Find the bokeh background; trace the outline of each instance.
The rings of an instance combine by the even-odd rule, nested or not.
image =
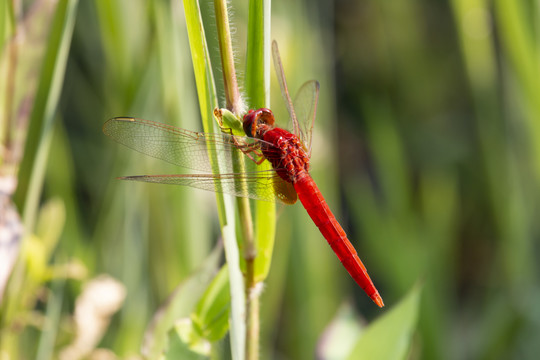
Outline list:
[[[540,77],[539,2],[523,0],[454,0],[444,1],[307,0],[272,2],[272,37],[278,41],[292,94],[308,79],[320,80],[321,94],[313,141],[312,174],[358,251],[389,309],[416,284],[423,286],[418,321],[408,357],[415,359],[484,359],[535,358],[540,352],[540,298],[537,260],[539,228],[536,220],[540,178]],[[213,194],[193,189],[116,181],[122,175],[178,173],[179,169],[121,147],[102,134],[101,127],[108,118],[125,115],[164,122],[193,130],[201,129],[192,65],[181,1],[97,0],[79,2],[50,143],[40,203],[51,210],[43,225],[57,229],[45,256],[25,255],[30,268],[37,257],[54,269],[69,266],[69,279],[58,285],[54,275],[28,277],[22,291],[5,295],[26,300],[15,313],[28,319],[14,330],[4,319],[2,332],[15,331],[17,345],[2,343],[23,358],[56,353],[73,337],[69,321],[84,281],[105,272],[120,281],[127,290],[123,308],[114,316],[98,346],[109,349],[122,358],[138,354],[144,331],[155,311],[179,283],[200,266],[220,236]],[[315,359],[322,334],[345,303],[352,307],[361,322],[371,322],[387,310],[379,310],[348,276],[300,205],[278,208],[277,234],[272,267],[261,298],[261,359]],[[23,1],[20,14],[33,17],[35,40],[19,52],[18,64],[29,74],[27,79],[18,79],[13,114],[20,114],[41,99],[30,96],[36,89],[54,1]],[[237,65],[242,85],[247,23],[247,2],[230,1]],[[222,107],[224,99],[212,2],[201,1],[201,9]],[[272,108],[285,126],[287,114],[272,72]],[[56,337],[40,330],[53,302],[58,307],[53,320]],[[44,287],[54,296],[44,298]],[[18,124],[23,134],[31,131]]]

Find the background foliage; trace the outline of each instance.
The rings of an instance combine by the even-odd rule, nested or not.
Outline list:
[[[537,335],[540,331],[537,222],[540,169],[540,63],[538,3],[524,0],[374,1],[315,1],[273,2],[272,7],[272,37],[278,41],[292,93],[308,78],[321,82],[321,95],[313,142],[312,175],[353,241],[389,309],[418,282],[423,283],[416,335],[406,356],[414,358],[531,358],[540,351]],[[17,64],[26,77],[16,79],[15,104],[32,104],[33,117],[28,128],[18,124],[38,148],[35,163],[43,165],[44,183],[39,212],[36,206],[37,239],[48,239],[42,248],[29,241],[23,248],[27,277],[15,277],[5,295],[20,300],[16,310],[3,304],[2,327],[2,350],[23,358],[46,357],[70,343],[75,330],[68,320],[85,280],[106,272],[124,284],[127,296],[119,313],[115,315],[99,345],[123,357],[138,353],[144,331],[155,311],[179,283],[199,268],[220,236],[214,196],[197,190],[115,181],[117,175],[174,173],[180,170],[120,147],[101,134],[101,126],[110,117],[127,115],[169,123],[193,130],[201,129],[193,72],[181,2],[174,1],[94,0],[57,2],[64,13],[37,11],[24,1],[19,14],[33,17],[37,35],[18,53]],[[371,321],[381,313],[347,275],[301,207],[278,207],[278,224],[272,268],[261,298],[261,358],[309,359],[326,352],[331,334],[328,325],[352,308],[347,318]],[[9,2],[2,2],[0,29],[2,49],[2,113],[24,118],[24,106],[8,108],[7,43],[16,20],[9,17]],[[231,1],[238,71],[243,72],[248,11],[246,2]],[[221,105],[223,98],[212,3],[200,2]],[[273,74],[272,108],[279,120],[287,117]],[[52,139],[33,139],[34,127],[50,126]],[[44,104],[56,90],[61,90],[56,113]],[[18,182],[26,183],[29,169],[22,163]],[[47,1],[37,1],[32,5],[46,7]],[[370,330],[374,345],[378,330]],[[48,225],[64,231],[47,232]],[[14,327],[9,314],[19,317]],[[20,205],[20,189],[14,200]],[[70,21],[75,22],[71,40]],[[224,341],[216,351],[227,349]]]

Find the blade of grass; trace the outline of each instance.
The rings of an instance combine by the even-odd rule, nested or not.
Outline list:
[[[234,210],[232,199],[217,192],[216,197],[222,232],[229,271],[231,298],[230,332],[231,348],[233,359],[244,359],[245,327],[244,321],[245,307],[243,279],[239,265],[238,245],[236,241]],[[219,132],[217,124],[212,117],[213,111],[217,106],[216,90],[213,76],[198,2],[194,0],[184,1],[184,9],[193,64],[203,127],[205,132]],[[211,164],[215,173],[219,173],[219,162]],[[209,157],[214,158],[222,154],[217,154]]]
[[[503,161],[505,167],[499,170],[507,176],[509,189],[504,189],[508,202],[501,207],[501,223],[508,224],[501,232],[504,238],[500,252],[510,283],[506,286],[512,294],[534,286],[538,279],[535,263],[535,242],[529,231],[536,222],[534,203],[529,196],[536,190],[525,185],[530,177],[528,173],[530,167],[534,173],[536,188],[540,178],[540,102],[540,87],[538,62],[540,58],[540,47],[538,41],[538,4],[501,0],[495,2],[495,16],[500,32],[502,58],[508,58],[507,72],[510,78],[516,78],[515,87],[505,95],[506,104],[510,104],[517,99],[520,116],[512,113],[512,117],[524,117],[524,122],[522,132],[528,134],[523,139],[510,137],[512,141],[508,144],[507,161]],[[528,144],[530,155],[530,165],[523,166],[523,154],[517,144],[524,140]],[[508,132],[508,128],[517,127],[512,118],[507,120],[503,131]],[[521,295],[513,298],[521,302]]]
[[[271,53],[270,46],[271,0],[260,1],[250,0],[249,7],[248,40],[246,62],[245,85],[249,108],[270,107],[270,71]],[[275,204],[267,202],[254,202],[254,235],[257,251],[254,267],[254,280],[258,282],[263,281],[267,276],[270,268],[275,236],[276,212]],[[257,170],[271,170],[271,165],[265,161]]]
[[[502,114],[504,114],[498,89],[499,83],[495,54],[497,50],[494,46],[491,37],[474,38],[466,25],[470,23],[470,14],[477,9],[487,9],[487,3],[482,0],[471,1],[455,0],[452,3],[457,22],[461,24],[460,31],[460,42],[473,96],[477,130],[485,174],[487,179],[487,188],[496,222],[497,231],[501,239],[502,264],[507,277],[507,285],[510,293],[514,294],[532,279],[528,274],[534,273],[534,259],[530,257],[532,245],[524,229],[528,227],[526,217],[517,215],[519,211],[525,207],[524,197],[521,193],[518,172],[514,170],[515,162],[512,157],[518,157],[511,145],[508,127]],[[538,79],[538,73],[535,65],[524,59],[536,57],[534,52],[526,53],[534,46],[522,24],[526,22],[521,10],[514,1],[498,1],[499,9],[505,15],[500,18],[505,30],[501,34],[512,34],[509,47],[513,55],[512,60],[519,64],[518,75],[523,79]],[[529,101],[533,109],[539,103],[534,94],[540,93],[534,81],[524,80],[523,84],[524,94],[526,98],[531,94],[533,99]],[[530,124],[531,144],[534,154],[540,154],[540,148],[534,138],[540,134],[536,116]],[[489,29],[490,23],[486,14],[477,15],[475,24],[481,29]]]
[[[52,137],[54,118],[62,87],[73,30],[78,0],[64,0],[59,2],[53,21],[43,65],[39,84],[30,122],[30,126],[25,148],[24,157],[19,171],[18,186],[14,198],[15,202],[24,215],[24,222],[28,230],[32,229],[34,224],[40,197],[50,141]]]
[[[353,350],[349,355],[348,359],[403,359],[407,358],[407,353],[411,345],[413,333],[416,327],[418,316],[421,291],[421,287],[416,285],[399,303],[374,322],[362,333]]]
[[[36,356],[36,360],[42,360],[54,358],[54,347],[59,327],[56,326],[60,321],[63,300],[62,297],[64,289],[65,279],[54,280],[47,303],[46,314],[46,320],[40,339]]]
[[[18,174],[18,184],[14,197],[14,201],[23,216],[23,223],[27,232],[33,232],[36,220],[50,146],[54,130],[54,117],[60,96],[73,30],[78,0],[64,0],[57,3],[52,21],[45,53],[42,64],[38,87],[29,122],[29,131],[27,135],[24,156]],[[13,316],[24,310],[25,302],[21,301],[20,295],[28,287],[26,270],[24,262],[18,262],[12,274],[9,287],[6,293],[12,294],[3,304],[3,315],[0,319],[0,327],[9,326]]]
[[[231,38],[227,8],[227,4],[222,0],[215,0],[214,4],[218,36],[223,73],[226,102],[227,109],[233,112],[236,116],[240,116],[243,109],[242,101],[240,96],[234,63]],[[256,250],[253,241],[253,223],[251,213],[249,200],[245,197],[237,197],[236,202],[239,213],[239,220],[242,237],[242,244],[244,248],[244,257],[248,263],[252,264],[252,260],[256,255]],[[233,168],[235,172],[240,173],[245,172],[245,165],[243,155],[237,150],[233,155]],[[246,276],[246,288],[251,282],[251,276]]]
[[[257,359],[259,352],[258,348],[259,340],[259,313],[258,296],[255,292],[256,286],[254,267],[254,263],[257,256],[257,248],[253,236],[253,223],[250,206],[250,201],[245,197],[238,197],[236,201],[239,214],[240,229],[242,230],[242,242],[245,263],[246,267],[245,274],[246,316],[246,353],[248,359]],[[224,84],[227,108],[232,111],[235,115],[239,116],[243,110],[242,102],[240,97],[234,65],[234,61],[227,9],[226,1],[220,0],[214,1],[217,26],[224,80]],[[240,173],[245,172],[244,156],[238,151],[233,154],[234,171]],[[246,189],[248,184],[244,184],[242,188]]]
[[[0,62],[2,85],[0,89],[0,97],[4,105],[0,105],[0,123],[2,127],[0,137],[4,146],[3,157],[3,164],[10,167],[3,167],[3,175],[15,176],[20,164],[23,153],[20,150],[24,145],[35,99],[38,86],[41,78],[45,55],[49,44],[49,37],[53,19],[57,8],[57,2],[40,2],[34,2],[24,15],[16,1],[13,5],[13,12],[9,16],[17,21],[11,19],[12,32],[3,47],[3,52]]]
[[[205,260],[200,269],[188,278],[177,287],[167,300],[165,304],[157,311],[145,332],[141,351],[143,355],[151,359],[157,359],[166,347],[167,334],[176,321],[182,317],[188,317],[202,297],[219,268],[219,262],[222,255],[222,246],[217,244],[213,251]]]
[[[198,113],[198,103],[195,92],[195,84],[192,78],[192,61],[188,51],[187,34],[182,6],[181,2],[152,2],[159,55],[160,82],[163,101],[162,108],[166,121],[183,128],[190,129],[196,129],[201,125]],[[179,221],[174,222],[175,226],[166,228],[180,241],[174,242],[166,242],[168,252],[177,258],[178,262],[163,262],[171,265],[170,271],[178,274],[190,272],[206,257],[212,245],[211,229],[205,226],[210,219],[202,215],[204,211],[204,204],[199,201],[197,192],[187,188],[179,187],[174,192],[174,199],[171,199],[172,212]],[[182,267],[181,272],[175,270],[179,263]],[[197,241],[182,241],[182,239],[197,239]],[[155,189],[161,192],[163,189]]]
[[[192,323],[200,336],[209,341],[214,342],[218,341],[225,336],[228,330],[228,320],[230,301],[229,282],[227,266],[226,263],[216,275],[208,287],[198,303],[195,311],[191,316]]]
[[[14,28],[15,23],[14,20],[14,10],[11,1],[5,1],[0,4],[0,49],[4,50],[3,49],[7,39],[12,35],[15,29]]]
[[[214,5],[218,35],[218,39],[220,46],[220,51],[223,73],[225,94],[226,96],[226,107],[236,115],[240,115],[242,111],[242,102],[240,96],[234,63],[234,58],[232,48],[232,41],[230,32],[229,19],[226,2],[223,0],[215,0]]]
[[[220,49],[227,109],[231,111],[237,116],[241,116],[242,108],[242,104],[236,75],[228,17],[227,6],[224,0],[215,0],[214,4]],[[256,250],[253,241],[253,226],[249,200],[245,197],[237,197],[236,202],[239,213],[239,219],[242,236],[242,243],[244,247],[244,259],[251,265],[256,254]],[[240,173],[245,172],[245,165],[243,155],[237,150],[233,155],[233,168],[235,172]],[[246,287],[250,286],[252,277],[246,276]],[[242,188],[248,188],[245,184]]]
[[[95,4],[98,15],[97,18],[100,22],[101,35],[104,48],[104,53],[107,58],[107,62],[118,79],[124,80],[125,78],[133,75],[132,68],[132,62],[129,58],[130,53],[128,49],[128,43],[123,24],[125,20],[124,9],[122,7],[123,3],[117,1],[97,0]]]
[[[252,108],[270,107],[270,28],[271,0],[260,1],[250,0],[249,5],[248,31],[245,80],[246,94],[249,102],[247,107]],[[248,332],[247,337],[249,341],[247,345],[247,355],[249,359],[256,359],[259,355],[259,294],[256,293],[257,283],[262,281],[268,276],[274,244],[276,217],[275,204],[266,202],[254,201],[254,245],[258,255],[253,259],[253,263],[247,262],[248,274],[250,278],[248,285],[250,289],[248,294],[250,303],[247,322]],[[257,170],[268,170],[272,168],[266,160]]]
[[[528,119],[528,124],[532,132],[533,141],[531,143],[534,150],[534,154],[538,159],[540,156],[540,141],[534,141],[540,137],[540,124],[537,120],[540,113],[540,84],[538,77],[540,72],[537,65],[540,57],[540,52],[537,39],[535,41],[535,34],[527,20],[530,14],[524,9],[525,5],[519,2],[504,0],[499,0],[495,2],[496,18],[498,23],[501,27],[501,38],[505,53],[509,58],[518,77],[520,87],[527,100],[530,107]],[[540,177],[540,166],[538,162],[535,162],[538,177]]]
[[[0,56],[0,74],[4,80],[1,84],[0,93],[1,96],[0,101],[2,111],[0,113],[0,141],[6,149],[10,149],[10,126],[13,103],[13,87],[15,75],[15,67],[17,55],[17,43],[13,42],[7,41],[10,37],[14,35],[16,30],[15,26],[13,9],[11,2],[7,1],[0,4],[0,47],[1,51]],[[0,156],[0,164],[6,162],[4,150]]]

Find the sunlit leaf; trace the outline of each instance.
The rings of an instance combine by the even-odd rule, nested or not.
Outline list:
[[[167,334],[177,320],[183,317],[188,317],[193,310],[211,282],[218,268],[220,259],[222,254],[222,246],[218,244],[200,269],[181,284],[178,287],[171,295],[167,301],[158,311],[155,315],[145,334],[142,347],[142,354],[150,358],[154,358],[160,354],[166,347],[167,339]]]
[[[270,20],[271,16],[269,0],[261,1],[251,0],[249,4],[248,39],[246,62],[245,85],[249,108],[254,109],[264,107],[270,107],[270,35]],[[270,268],[275,239],[276,209],[273,203],[256,201],[254,205],[254,235],[257,248],[257,255],[254,266],[254,273],[255,281],[263,281],[267,276]],[[267,170],[272,167],[268,162],[264,162],[256,170]]]
[[[364,330],[360,317],[355,313],[354,309],[349,302],[345,302],[339,309],[337,313],[320,338],[317,351],[318,357],[322,359],[343,359],[349,354],[360,335]]]
[[[78,1],[63,0],[58,2],[49,37],[34,105],[30,119],[30,126],[23,158],[19,172],[19,183],[14,198],[16,203],[24,214],[24,222],[28,227],[33,228],[36,217],[49,148],[53,133],[53,123],[62,88],[73,31]]]
[[[351,360],[368,359],[388,360],[405,359],[411,344],[412,336],[417,322],[421,290],[420,286],[415,286],[403,300],[386,313],[371,324],[360,337],[353,350],[347,358]]]
[[[218,208],[225,251],[229,267],[230,291],[233,295],[231,303],[231,325],[230,329],[231,349],[234,359],[244,359],[245,329],[244,319],[245,309],[243,276],[240,270],[239,250],[234,226],[235,222],[234,208],[230,197],[225,197],[220,194],[216,194]],[[183,1],[191,53],[204,132],[219,133],[219,127],[212,118],[213,111],[217,106],[216,89],[213,75],[198,1],[194,0]],[[219,162],[213,165],[214,172],[219,172]]]
[[[212,342],[218,341],[225,336],[229,328],[228,324],[230,303],[230,299],[228,275],[228,271],[227,266],[223,266],[219,272],[208,287],[198,304],[194,313],[191,318],[195,326],[200,333],[202,337]]]
[[[168,349],[165,354],[164,358],[168,360],[184,359],[187,360],[200,360],[209,359],[210,345],[207,341],[200,339],[194,339],[193,337],[194,333],[192,325],[188,318],[178,322],[174,329],[170,331],[168,339],[170,344]]]

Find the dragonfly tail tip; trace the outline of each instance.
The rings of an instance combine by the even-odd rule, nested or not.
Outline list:
[[[377,292],[372,296],[372,300],[381,308],[385,307],[384,306],[384,303],[381,296],[380,296],[378,292]]]

